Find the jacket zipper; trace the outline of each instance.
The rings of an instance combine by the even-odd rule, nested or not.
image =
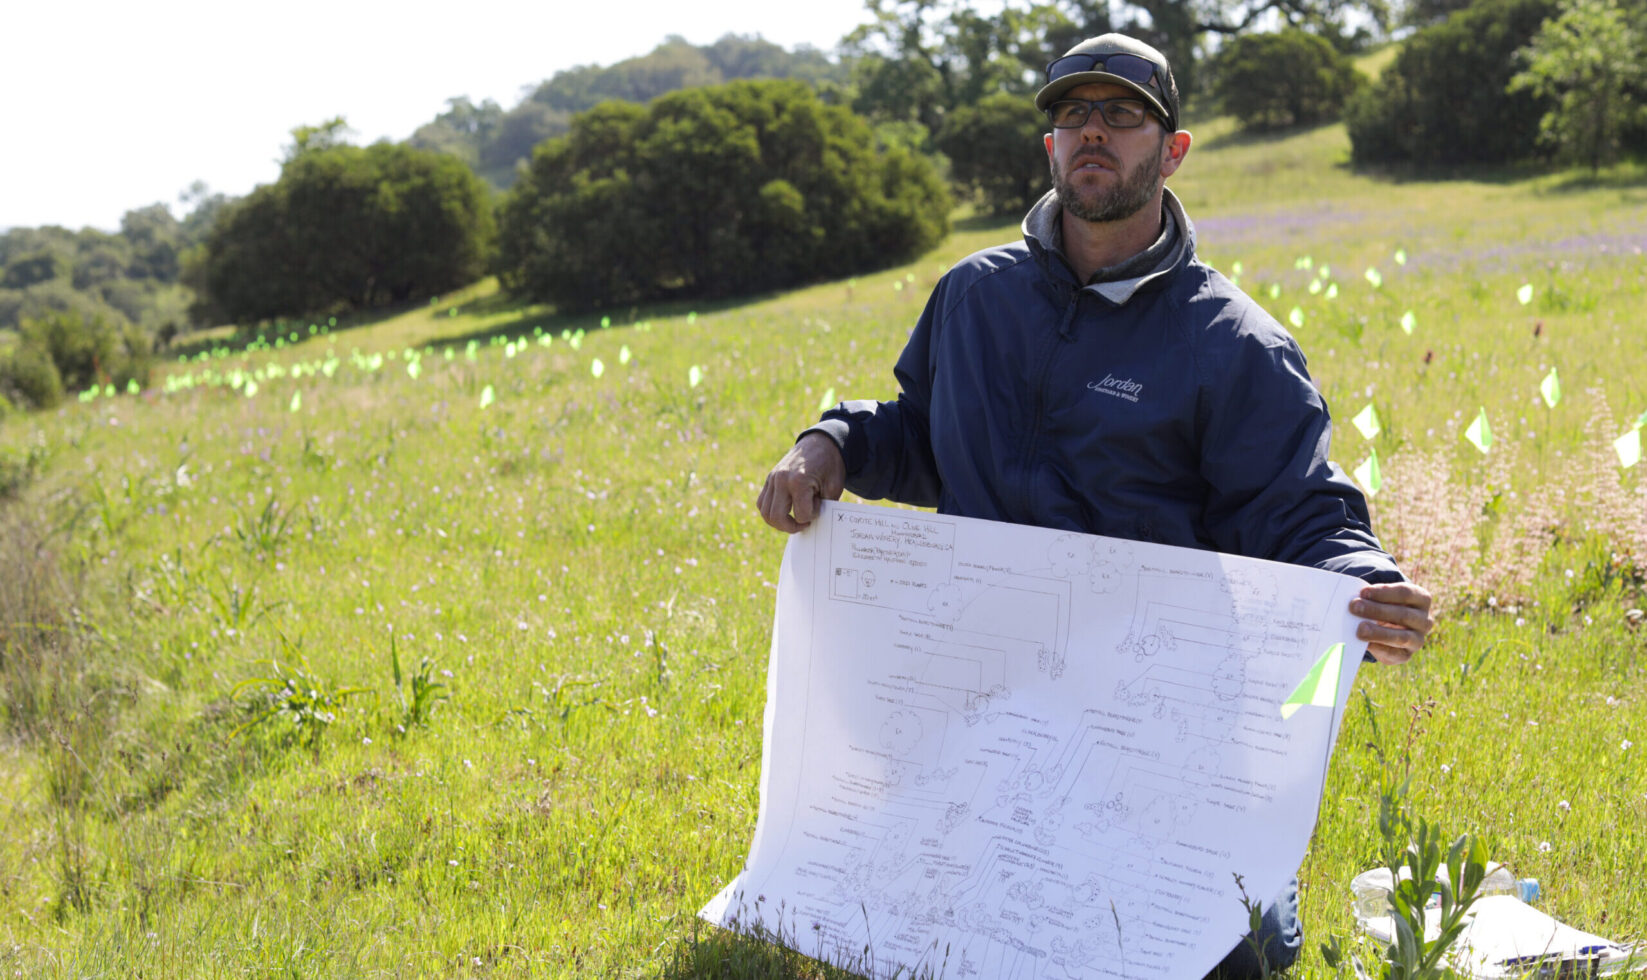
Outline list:
[[[1076,289],[1072,293],[1057,331],[1048,338],[1033,384],[1034,398],[1034,410],[1023,455],[1020,501],[1021,515],[1034,514],[1033,461],[1037,450],[1045,412],[1046,398],[1046,387],[1050,377],[1052,365],[1061,342],[1068,342],[1072,337],[1071,327],[1080,299],[1082,290]]]

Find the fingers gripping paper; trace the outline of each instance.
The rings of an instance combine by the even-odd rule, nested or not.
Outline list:
[[[1269,901],[1297,871],[1313,828],[1331,747],[1362,650],[1346,607],[1363,583],[1334,573],[1207,552],[885,508],[830,503],[808,531],[792,536],[783,559],[768,681],[760,808],[744,871],[699,913],[708,920],[870,975],[1039,978],[1200,977],[1218,963],[1248,928],[1234,875],[1254,900]],[[1317,673],[1295,715],[1283,720],[1280,708],[1313,668]],[[1322,683],[1321,669],[1337,671],[1336,684]]]

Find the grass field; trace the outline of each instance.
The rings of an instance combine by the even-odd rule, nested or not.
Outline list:
[[[509,302],[489,283],[369,324],[293,325],[277,346],[193,357],[140,396],[102,397],[0,424],[0,710],[0,977],[831,976],[809,962],[699,926],[693,912],[739,869],[755,820],[771,595],[783,542],[752,510],[760,479],[825,397],[890,396],[892,360],[945,265],[1016,233],[1016,222],[974,221],[911,266],[722,308],[623,310],[573,320]],[[1384,540],[1446,604],[1435,642],[1410,666],[1361,672],[1303,879],[1308,942],[1299,977],[1331,976],[1314,947],[1329,935],[1351,936],[1347,881],[1378,858],[1377,791],[1387,766],[1411,774],[1414,813],[1487,838],[1492,857],[1544,882],[1543,908],[1572,925],[1628,941],[1647,932],[1647,626],[1639,622],[1647,563],[1647,481],[1611,447],[1647,409],[1642,317],[1647,301],[1647,175],[1498,175],[1430,181],[1354,174],[1341,127],[1253,141],[1212,120],[1175,183],[1198,227],[1201,253],[1295,327],[1339,422],[1334,456],[1349,470],[1377,449],[1386,483],[1372,503]],[[1496,438],[1484,456],[1462,434],[1483,409]],[[1347,420],[1370,401],[1384,426],[1369,442]],[[1553,366],[1565,395],[1551,409],[1539,390]]]

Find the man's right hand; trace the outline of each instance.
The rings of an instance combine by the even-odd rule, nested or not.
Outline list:
[[[802,437],[769,473],[756,502],[763,518],[774,528],[791,533],[805,529],[818,515],[820,498],[839,500],[844,489],[845,467],[840,450],[830,438],[819,432],[811,432]]]

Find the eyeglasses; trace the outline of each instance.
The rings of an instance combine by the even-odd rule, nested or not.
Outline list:
[[[1103,100],[1068,99],[1054,102],[1046,109],[1048,118],[1054,129],[1075,129],[1085,126],[1093,110],[1097,109],[1106,123],[1112,128],[1127,129],[1139,127],[1144,123],[1150,112],[1147,103],[1135,98],[1115,98]]]
[[[1157,79],[1161,69],[1153,62],[1140,56],[1123,53],[1104,55],[1085,53],[1068,54],[1051,62],[1045,67],[1048,83],[1069,74],[1096,70],[1115,75],[1137,84],[1150,86],[1165,94],[1164,85]]]

